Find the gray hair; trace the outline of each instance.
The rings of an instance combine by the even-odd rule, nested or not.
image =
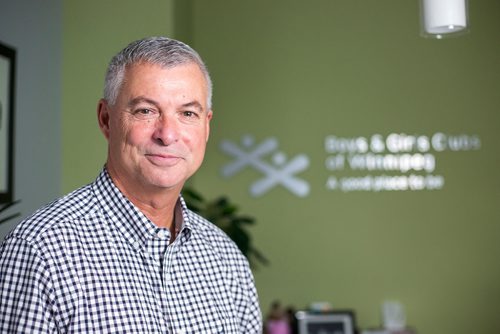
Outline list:
[[[105,78],[104,99],[113,106],[115,104],[120,88],[123,82],[126,68],[131,65],[138,63],[147,63],[156,64],[166,68],[171,68],[185,64],[194,63],[198,65],[206,80],[207,86],[207,104],[209,109],[211,109],[212,99],[212,82],[207,68],[203,61],[197,52],[185,43],[172,39],[164,37],[151,37],[139,40],[131,43],[112,58],[108,67]]]

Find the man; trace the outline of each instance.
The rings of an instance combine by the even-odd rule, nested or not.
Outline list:
[[[0,332],[18,333],[261,333],[261,315],[252,275],[247,262],[234,243],[216,227],[187,208],[180,194],[183,184],[202,164],[211,118],[211,82],[207,69],[197,53],[188,46],[178,41],[160,37],[133,42],[112,59],[106,75],[104,97],[98,102],[97,115],[100,128],[108,142],[108,155],[106,164],[96,181],[48,205],[23,222],[7,236],[0,248]]]

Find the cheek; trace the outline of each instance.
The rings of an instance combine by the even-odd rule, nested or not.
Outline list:
[[[133,122],[128,122],[124,121],[119,124],[117,128],[117,135],[118,139],[122,141],[121,145],[129,145],[133,146],[138,145],[148,140],[151,136],[151,127],[149,124]]]
[[[195,135],[197,136],[193,136],[190,138],[189,147],[190,145],[192,151],[196,156],[197,159],[203,159],[203,157],[205,153],[207,141],[207,135],[208,135],[206,131],[200,131]]]
[[[191,129],[190,129],[184,133],[183,137],[185,138],[185,142],[189,143],[195,150],[200,148],[201,144],[202,146],[205,141],[206,135],[206,133],[203,128],[196,128],[195,130]]]

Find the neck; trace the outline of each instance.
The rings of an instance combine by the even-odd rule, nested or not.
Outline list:
[[[136,207],[138,207],[141,212],[157,226],[163,228],[169,228],[174,227],[175,209],[177,201],[178,195],[177,195],[174,200],[163,202],[161,204],[150,201],[149,202],[137,201],[132,200],[129,196],[129,198]]]
[[[146,189],[144,188],[136,189],[123,182],[110,170],[107,170],[114,183],[118,188],[143,214],[157,226],[163,228],[170,228],[175,225],[173,224],[175,216],[174,214],[177,201],[182,187],[171,188],[167,189]]]

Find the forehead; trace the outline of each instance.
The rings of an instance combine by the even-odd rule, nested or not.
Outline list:
[[[133,91],[143,94],[148,92],[154,94],[155,92],[166,91],[174,92],[175,91],[187,91],[194,95],[201,94],[206,96],[208,87],[205,76],[199,66],[195,63],[189,63],[181,64],[171,67],[167,67],[152,63],[136,63],[126,67],[120,93],[130,94]]]

